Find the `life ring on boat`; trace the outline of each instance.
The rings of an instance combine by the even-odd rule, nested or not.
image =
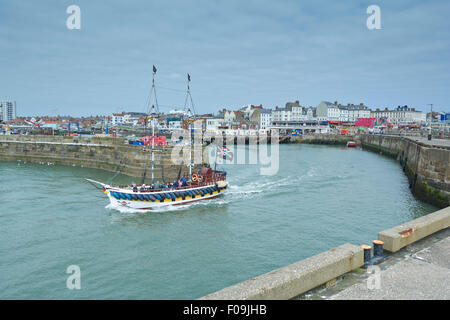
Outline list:
[[[200,174],[198,177],[198,181],[201,182],[202,182],[203,178]]]
[[[199,179],[198,175],[194,173],[193,175],[192,173],[192,177],[191,177],[193,182],[197,182]]]

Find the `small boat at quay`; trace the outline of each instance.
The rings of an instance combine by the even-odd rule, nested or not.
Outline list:
[[[347,147],[350,148],[355,148],[356,147],[356,143],[353,141],[348,141],[347,143]]]
[[[99,184],[103,187],[103,191],[108,197],[112,206],[119,206],[134,209],[149,210],[169,206],[186,204],[202,200],[212,199],[221,195],[227,190],[228,184],[226,181],[226,172],[222,171],[214,171],[210,168],[202,168],[196,173],[192,174],[191,181],[184,183],[184,186],[173,188],[155,189],[145,185],[137,186],[112,186],[90,179],[85,179],[93,183]]]

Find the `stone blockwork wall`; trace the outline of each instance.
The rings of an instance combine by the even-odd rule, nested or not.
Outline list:
[[[338,145],[346,145],[348,141],[353,141],[359,144],[359,136],[351,135],[346,135],[324,134],[320,134],[310,135],[304,134],[306,135],[302,135],[290,137],[290,142],[298,143],[315,144]]]
[[[424,142],[416,141],[420,139],[394,136],[372,135],[361,136],[362,148],[383,154],[397,159],[400,163],[409,180],[411,190],[417,198],[441,208],[446,207],[450,205],[450,148],[445,146],[433,145]]]
[[[49,162],[53,164],[94,168],[115,172],[119,171],[123,174],[135,177],[142,177],[146,171],[146,179],[151,178],[151,152],[144,151],[142,146],[135,146],[127,144],[125,139],[119,138],[95,137],[72,137],[50,136],[0,136],[0,160],[9,161],[15,161],[19,160],[30,162],[45,163]],[[160,179],[164,174],[164,178],[172,180],[178,176],[180,168],[182,168],[181,174],[188,173],[188,167],[176,165],[171,161],[172,148],[168,148],[164,151],[155,153],[155,178]]]

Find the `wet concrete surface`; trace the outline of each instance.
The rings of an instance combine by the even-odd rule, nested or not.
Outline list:
[[[298,297],[298,299],[316,300],[320,299],[343,300],[380,300],[385,299],[394,300],[401,299],[414,300],[418,299],[433,300],[450,300],[450,228],[447,228],[406,247],[394,254],[389,254],[387,259],[374,267],[366,269],[360,268],[340,277],[336,281],[310,291]]]

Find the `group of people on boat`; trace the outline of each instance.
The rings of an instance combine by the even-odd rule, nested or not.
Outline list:
[[[186,176],[184,176],[180,178],[180,179],[173,182],[168,181],[167,183],[160,183],[158,182],[154,184],[145,185],[145,184],[138,186],[134,184],[128,187],[132,188],[133,192],[149,192],[155,190],[172,190],[180,188],[187,187],[188,186],[188,182]]]
[[[205,166],[207,167],[202,168],[195,173],[191,177],[191,182],[189,182],[188,178],[185,174],[179,179],[172,182],[168,181],[167,182],[159,183],[159,181],[156,183],[137,185],[134,183],[131,185],[129,185],[125,188],[132,189],[134,193],[142,192],[151,192],[157,190],[171,191],[194,185],[198,186],[214,182],[220,180],[226,180],[226,171],[214,171],[214,179],[213,176],[213,172],[209,165]]]

